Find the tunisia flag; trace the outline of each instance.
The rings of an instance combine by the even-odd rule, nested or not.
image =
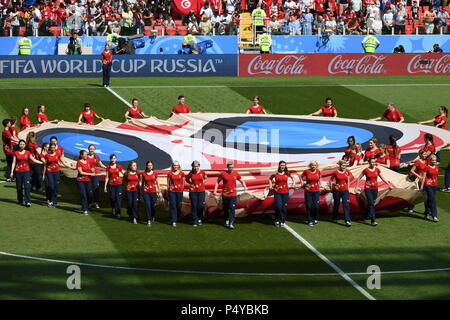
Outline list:
[[[172,3],[172,9],[175,16],[181,17],[186,15],[191,11],[189,10],[194,10],[194,14],[198,15],[201,8],[199,5],[199,1],[203,3],[205,1],[197,0],[173,0]]]

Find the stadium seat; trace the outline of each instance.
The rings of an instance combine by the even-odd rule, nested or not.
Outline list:
[[[55,26],[51,27],[50,28],[50,33],[54,36],[60,36],[61,32],[61,27]]]
[[[151,26],[144,26],[144,35],[146,36],[150,36],[151,34],[151,30],[153,30],[153,27]]]
[[[179,26],[177,29],[178,35],[183,36],[187,35],[188,29],[186,26]]]
[[[157,30],[157,34],[158,36],[162,36],[164,33],[164,27],[162,26],[154,26],[154,30]]]
[[[176,33],[177,29],[174,27],[166,27],[166,32],[168,36],[174,36]]]
[[[19,28],[19,36],[23,37],[25,35],[26,31],[26,27],[22,26]]]
[[[178,26],[182,26],[183,25],[182,20],[174,20],[175,22],[175,24],[178,28]]]

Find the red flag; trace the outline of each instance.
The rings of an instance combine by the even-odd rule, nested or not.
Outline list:
[[[194,10],[194,14],[198,15],[201,7],[198,6],[198,0],[173,0],[172,3],[172,7],[173,11],[176,16],[184,16],[188,14],[190,10]]]

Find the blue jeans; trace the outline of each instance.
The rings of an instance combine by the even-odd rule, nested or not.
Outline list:
[[[105,85],[109,86],[110,80],[111,68],[112,64],[102,64],[103,83],[103,87]]]
[[[81,201],[82,211],[88,211],[89,207],[89,195],[91,186],[91,182],[89,181],[77,181],[78,186],[80,193]]]
[[[99,178],[98,176],[95,176],[91,177],[91,182],[93,198],[93,202],[98,204],[100,201],[100,183]]]
[[[425,214],[430,214],[434,217],[437,217],[437,208],[435,196],[437,187],[424,186],[424,191],[426,192],[427,196],[426,205],[426,209]]]
[[[48,200],[54,204],[56,205],[58,200],[57,199],[58,192],[59,186],[60,172],[46,172],[46,180],[45,178],[46,185],[48,189]]]
[[[32,163],[34,164],[30,164],[32,171],[31,186],[37,189],[40,189],[41,187],[41,178],[40,180],[42,173],[41,166],[40,164]]]
[[[127,192],[127,212],[130,219],[134,219],[133,218],[137,220],[139,217],[139,192],[137,191],[129,191],[131,192]]]
[[[289,193],[279,193],[275,192],[274,195],[275,202],[276,206],[276,218],[279,223],[285,223],[287,214],[287,210],[289,195]]]
[[[230,224],[234,224],[235,220],[235,209],[237,201],[237,196],[227,197],[222,196],[223,205],[223,209],[224,215],[226,220],[228,220]]]
[[[343,209],[344,215],[344,220],[347,221],[351,221],[350,215],[349,204],[349,191],[338,191],[334,190],[333,193],[334,204],[333,211],[333,219],[337,219],[338,217],[338,213],[341,200],[342,200]]]
[[[447,167],[445,169],[445,177],[444,181],[445,185],[445,188],[450,188],[450,162]]]
[[[315,220],[319,220],[320,197],[320,192],[317,191],[315,192],[306,191],[305,189],[305,198],[306,206],[308,217],[309,222],[311,222]]]
[[[169,191],[168,193],[169,201],[169,209],[171,217],[171,222],[176,222],[181,215],[181,211],[183,195],[183,192],[173,192]]]
[[[15,175],[16,183],[17,195],[17,199],[19,204],[23,204],[24,196],[25,194],[25,203],[31,203],[30,196],[31,185],[30,180],[30,171],[18,172],[16,170]]]
[[[147,221],[152,221],[154,217],[156,212],[157,198],[157,193],[147,193],[143,192],[143,198],[145,206],[145,210],[147,219]]]
[[[114,210],[114,214],[119,215],[121,214],[122,191],[122,185],[117,185],[113,186],[108,186],[109,191],[110,201],[111,206]]]
[[[365,220],[366,220],[370,219],[373,223],[375,221],[376,215],[375,207],[375,203],[378,193],[378,189],[365,189],[365,193],[367,200],[367,214],[365,218]]]
[[[202,218],[203,214],[205,198],[205,193],[204,191],[202,192],[189,192],[189,197],[191,202],[192,216],[193,220],[193,224],[196,225],[198,224],[198,220]]]
[[[5,173],[6,179],[9,179],[11,174],[12,165],[14,156],[12,155],[5,155],[7,166],[6,164],[6,169]]]
[[[312,24],[310,23],[305,23],[301,26],[303,26],[303,35],[312,35]]]

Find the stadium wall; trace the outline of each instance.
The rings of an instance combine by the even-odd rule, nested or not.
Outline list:
[[[336,36],[326,37],[325,36],[272,36],[273,43],[272,48],[272,53],[362,53],[361,43],[365,36]],[[445,52],[450,52],[450,35],[420,35],[416,36],[404,35],[377,36],[381,44],[376,53],[391,53],[396,46],[403,45],[407,53],[426,52],[432,49],[433,44],[438,43]],[[161,54],[161,49],[164,54],[177,54],[181,47],[183,36],[159,36],[154,38],[145,36],[145,47],[136,50],[136,54]],[[208,54],[238,54],[238,38],[234,36],[198,36],[198,41],[212,40],[214,45],[206,50]],[[32,50],[32,55],[53,55],[58,54],[58,46],[67,44],[70,37],[30,37],[33,43]],[[18,37],[0,37],[0,55],[17,55]],[[92,48],[92,54],[100,54],[103,49],[106,37],[80,37],[84,47]]]

